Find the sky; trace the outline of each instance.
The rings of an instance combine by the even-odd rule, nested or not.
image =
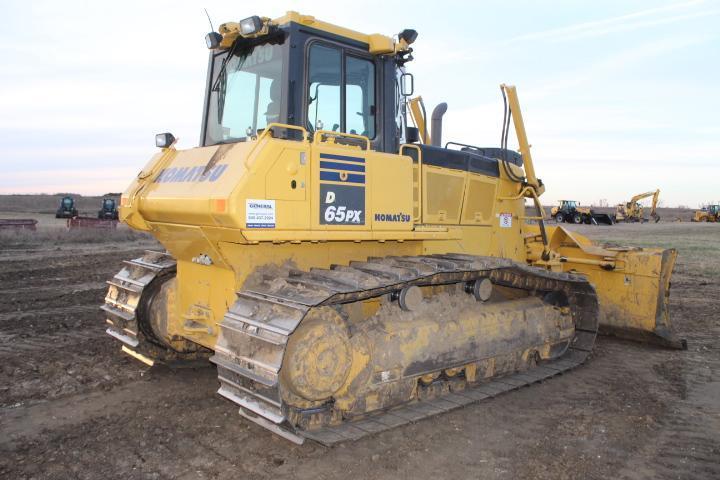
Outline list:
[[[40,193],[71,192],[93,194],[123,191],[154,152],[154,133],[170,131],[179,139],[178,148],[192,148],[198,144],[208,54],[203,37],[210,30],[204,7],[216,25],[257,14],[276,18],[290,9],[366,33],[395,34],[407,27],[419,31],[413,61],[407,67],[415,75],[415,91],[422,95],[429,110],[443,100],[449,104],[443,127],[443,139],[489,147],[499,145],[502,116],[501,82],[517,85],[537,173],[547,186],[543,204],[566,198],[589,204],[626,202],[633,194],[660,188],[662,205],[694,207],[720,199],[720,23],[720,0],[622,1],[583,2],[577,1],[417,1],[410,3],[369,0],[360,2],[279,1],[249,2],[225,1],[52,1],[4,0],[0,28],[0,193]]]

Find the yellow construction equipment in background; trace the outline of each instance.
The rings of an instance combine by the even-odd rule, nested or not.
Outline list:
[[[557,206],[552,207],[551,212],[551,216],[557,223],[592,224],[596,225],[601,224],[611,225],[615,223],[608,214],[595,212],[592,208],[579,206],[578,202],[573,200],[560,200]]]
[[[693,222],[720,222],[720,205],[709,205],[700,210],[696,210],[692,219]]]
[[[250,17],[238,23],[227,23],[207,36],[210,58],[200,147],[177,151],[171,133],[156,136],[157,152],[121,197],[121,219],[133,228],[152,233],[167,249],[131,260],[110,282],[105,305],[109,334],[121,341],[126,352],[146,363],[173,363],[209,357],[217,366],[221,395],[237,404],[245,417],[297,443],[310,438],[325,444],[356,438],[451,409],[547,378],[582,363],[592,350],[598,327],[679,347],[668,320],[667,299],[676,250],[599,247],[562,227],[546,228],[539,199],[545,188],[535,172],[515,87],[501,85],[505,108],[500,147],[482,147],[441,141],[443,103],[433,111],[431,132],[419,101],[411,101],[414,79],[406,70],[417,33],[407,28],[395,37],[363,34],[293,12],[280,18]],[[506,148],[512,120],[520,152]],[[535,204],[535,215],[524,214],[527,197]],[[417,129],[406,124],[411,109]]]
[[[657,207],[660,190],[657,190],[635,195],[629,202],[618,204],[616,208],[616,212],[614,218],[615,222],[645,222],[649,220],[644,217],[644,207],[638,202],[641,200],[652,196],[653,197],[650,215],[656,224],[660,219],[660,218],[656,211]]]

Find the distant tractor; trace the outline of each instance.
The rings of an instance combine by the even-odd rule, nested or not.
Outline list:
[[[56,211],[56,218],[72,218],[78,216],[78,211],[75,207],[74,199],[70,196],[66,196],[61,199],[59,208]]]
[[[708,205],[707,207],[703,207],[701,210],[695,211],[694,216],[692,220],[694,222],[720,222],[720,205]]]
[[[101,209],[98,212],[98,219],[109,220],[118,220],[118,211],[117,207],[116,202],[113,198],[103,198]]]
[[[596,213],[589,207],[582,207],[578,206],[577,202],[573,200],[560,200],[558,206],[553,207],[551,211],[551,216],[555,219],[557,223],[565,223],[586,224],[601,224],[613,225],[613,220],[608,214]]]

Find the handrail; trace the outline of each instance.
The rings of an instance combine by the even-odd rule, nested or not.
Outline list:
[[[168,163],[169,159],[174,157],[173,153],[177,151],[174,146],[175,142],[171,145],[162,149],[160,156],[154,164],[150,167],[148,173],[143,169],[137,176],[138,185],[136,187],[128,196],[126,205],[122,205],[122,195],[121,198],[121,206],[127,207],[133,207],[137,212],[140,208],[132,206],[136,204],[136,200],[145,189],[156,181],[158,177]]]
[[[244,166],[249,170],[250,166],[249,161],[256,149],[260,145],[260,141],[267,137],[274,138],[272,132],[274,128],[282,128],[299,131],[302,133],[303,137],[301,141],[306,141],[308,137],[308,131],[302,127],[294,125],[278,123],[269,123],[256,139],[243,159]]]
[[[337,138],[347,138],[364,141],[365,145],[365,150],[370,150],[370,139],[366,136],[348,133],[332,131],[322,130],[318,130],[314,132],[313,144],[327,143],[322,141],[322,136]]]
[[[284,128],[289,130],[293,130],[300,131],[303,135],[302,139],[306,140],[308,136],[308,133],[306,129],[300,126],[287,124],[278,123],[274,122],[267,125],[260,135],[258,136],[258,140],[262,139],[264,136],[271,135],[273,128]]]
[[[399,150],[401,155],[405,147],[412,148],[416,149],[418,154],[417,160],[418,166],[418,216],[413,219],[416,223],[422,223],[423,198],[422,195],[423,191],[422,187],[423,183],[422,162],[422,151],[418,145],[412,144],[402,144]]]

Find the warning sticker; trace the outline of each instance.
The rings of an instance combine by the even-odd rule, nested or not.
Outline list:
[[[512,214],[510,213],[500,213],[499,216],[499,226],[502,228],[511,228],[512,226]]]
[[[247,228],[275,228],[275,200],[268,200],[246,199],[246,224]]]

